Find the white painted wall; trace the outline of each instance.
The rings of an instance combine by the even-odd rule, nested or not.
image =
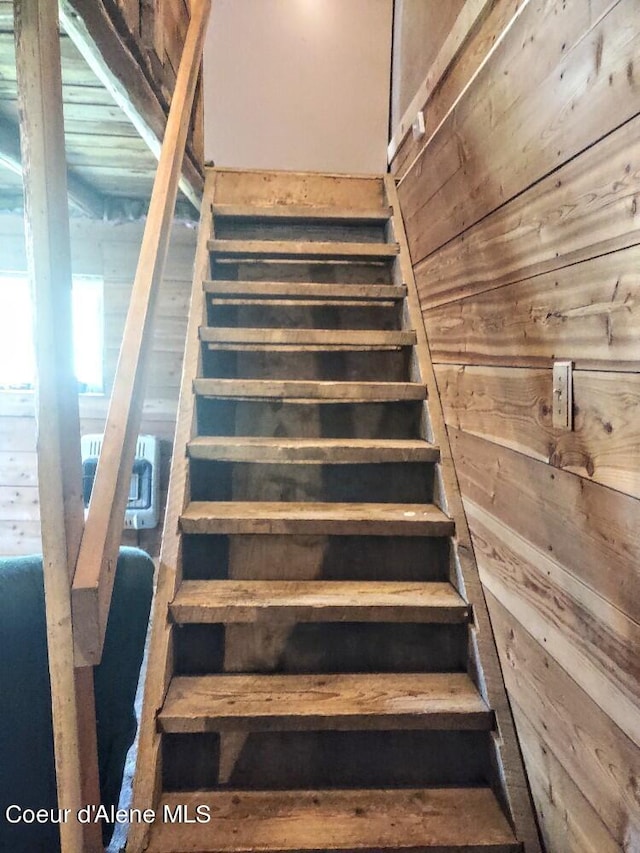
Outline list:
[[[205,157],[220,166],[358,173],[386,172],[391,51],[392,0],[215,0],[205,50],[204,77],[205,113]]]

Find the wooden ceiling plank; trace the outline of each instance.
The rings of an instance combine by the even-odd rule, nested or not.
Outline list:
[[[93,218],[102,218],[105,210],[105,204],[103,196],[92,186],[68,168],[67,173],[67,189],[70,202],[83,213]],[[17,175],[22,176],[23,172],[20,143],[19,129],[7,121],[0,119],[0,163]]]
[[[142,69],[120,37],[102,5],[92,0],[60,0],[60,15],[62,26],[101,82],[150,148],[156,158],[160,157],[161,141],[165,132],[166,118],[164,109]],[[180,188],[198,210],[203,184],[202,176],[188,153],[184,159]]]

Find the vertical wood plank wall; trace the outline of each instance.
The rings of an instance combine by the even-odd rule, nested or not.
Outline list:
[[[147,391],[142,432],[161,437],[161,491],[163,512],[166,494],[188,313],[196,234],[196,228],[175,224],[159,301],[152,367]],[[82,395],[80,399],[81,430],[83,434],[102,431],[106,417],[108,397],[114,373],[142,236],[143,221],[117,225],[80,219],[71,221],[71,230],[74,274],[104,276],[104,364],[105,396]],[[32,393],[0,392],[0,557],[40,552],[40,534],[35,445],[34,399]],[[22,216],[0,215],[1,271],[25,271],[23,224]],[[159,550],[160,528],[152,531],[127,531],[122,539],[126,544],[138,544],[155,557]]]
[[[636,0],[497,0],[428,103],[426,136],[419,142],[407,138],[393,161],[421,300],[463,495],[541,826],[549,853],[593,853],[640,850],[640,379],[640,2]],[[562,433],[551,426],[552,365],[557,358],[574,361],[575,431]],[[488,60],[468,86],[490,49]]]

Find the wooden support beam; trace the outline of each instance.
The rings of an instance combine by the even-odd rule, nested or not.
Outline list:
[[[59,0],[60,18],[63,28],[96,75],[134,126],[155,157],[159,159],[167,121],[165,109],[144,72],[139,61],[131,52],[118,33],[103,4],[90,0]],[[203,179],[198,166],[188,150],[183,161],[179,188],[198,210],[203,186]]]
[[[67,188],[69,200],[80,212],[92,218],[102,219],[105,209],[105,198],[88,183],[67,167]],[[0,118],[0,163],[17,175],[22,176],[23,172],[23,167],[20,146],[20,135],[19,128],[15,126],[9,121]]]
[[[61,73],[57,7],[48,0],[15,0],[16,58],[24,174],[27,254],[36,320],[38,466],[47,634],[58,801],[59,808],[70,808],[72,817],[81,806],[94,802],[99,789],[96,751],[88,749],[95,740],[93,670],[74,671],[71,614],[71,580],[83,532],[83,513],[78,400],[73,365],[71,321],[71,260],[65,161]],[[74,818],[60,824],[62,853],[84,853],[102,850],[100,825],[83,826]]]

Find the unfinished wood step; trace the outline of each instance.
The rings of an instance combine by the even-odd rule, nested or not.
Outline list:
[[[253,731],[444,730],[492,730],[493,717],[467,673],[349,674],[312,675],[218,675],[173,677],[158,719],[159,729],[165,733],[194,733],[235,730]]]
[[[341,260],[389,260],[397,257],[399,250],[398,243],[350,242],[333,241],[329,242],[314,241],[252,240],[242,240],[214,239],[208,241],[208,250],[218,258],[271,259]]]
[[[299,622],[359,622],[458,624],[466,622],[469,614],[468,606],[450,583],[434,582],[352,581],[266,581],[205,580],[201,581],[183,581],[170,607],[172,618],[179,624],[223,623],[227,624],[254,623],[263,620],[276,621],[280,619]]]
[[[398,504],[293,502],[191,501],[182,513],[180,523],[182,531],[188,534],[290,534],[410,536],[448,536],[454,533],[454,523],[434,504]]]
[[[199,378],[194,380],[194,394],[206,397],[218,397],[280,399],[293,399],[332,402],[339,401],[358,402],[417,401],[426,399],[426,386],[419,383],[405,382],[373,382],[288,380],[223,379]]]
[[[307,205],[280,205],[258,206],[226,204],[215,204],[212,209],[214,217],[225,217],[240,221],[265,221],[269,222],[301,224],[307,223],[366,224],[384,224],[391,218],[391,210],[388,206],[372,209],[365,209],[341,207],[327,207]]]
[[[361,348],[376,349],[382,347],[406,347],[416,345],[416,335],[414,331],[388,330],[365,330],[298,328],[246,328],[205,326],[200,328],[200,339],[205,343],[237,343],[264,345],[285,345],[303,349],[306,345],[339,346],[357,346]]]
[[[430,789],[367,790],[177,792],[162,795],[157,814],[173,814],[180,804],[193,816],[199,805],[205,806],[211,822],[199,824],[173,823],[157,819],[152,828],[148,853],[186,853],[190,851],[209,853],[314,853],[321,850],[345,853],[483,853],[520,853],[521,849],[492,791],[488,788],[434,788]]]
[[[436,462],[439,458],[439,448],[421,439],[363,439],[246,437],[240,436],[201,436],[192,439],[188,446],[188,454],[192,459],[233,462],[348,464],[396,462]]]
[[[306,299],[323,301],[329,299],[339,301],[401,301],[406,295],[406,287],[402,285],[350,284],[324,284],[301,282],[273,281],[209,281],[204,282],[205,293],[217,296],[228,296],[258,299],[280,297],[292,300]]]

